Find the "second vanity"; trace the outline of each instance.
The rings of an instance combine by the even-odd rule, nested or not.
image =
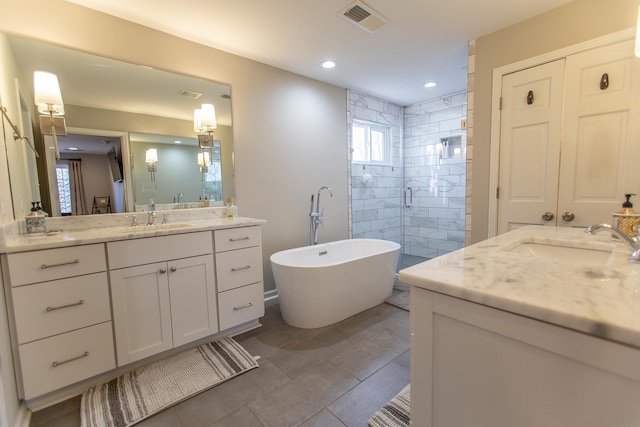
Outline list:
[[[10,320],[16,377],[20,395],[32,408],[42,406],[78,393],[89,385],[150,361],[207,341],[240,333],[259,326],[258,319],[264,315],[264,302],[261,230],[262,220],[247,218],[228,219],[211,207],[173,215],[171,224],[128,226],[131,215],[114,215],[77,220],[86,222],[112,220],[115,224],[101,223],[90,229],[59,230],[36,236],[21,234],[6,238],[1,254],[7,303]],[[47,226],[64,224],[64,219],[52,219]]]
[[[629,263],[630,248],[605,233],[590,236],[580,229],[529,226],[519,229],[401,271],[400,280],[411,285],[411,425],[423,427],[448,426],[637,426],[640,422],[640,272],[640,264]]]

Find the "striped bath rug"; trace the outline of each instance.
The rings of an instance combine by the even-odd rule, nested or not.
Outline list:
[[[84,392],[81,398],[81,427],[123,427],[130,426],[162,410],[233,377],[259,366],[256,360],[232,338],[224,338],[218,341],[211,342],[135,369],[112,380],[92,387]]]
[[[379,410],[369,419],[368,424],[369,427],[408,427],[410,423],[410,385],[408,385],[382,408]]]

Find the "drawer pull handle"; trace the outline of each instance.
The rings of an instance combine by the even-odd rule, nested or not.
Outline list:
[[[232,242],[247,240],[251,239],[250,238],[249,236],[243,236],[245,237],[234,238],[230,238],[229,241]]]
[[[77,264],[81,261],[78,259],[76,259],[72,261],[55,264],[49,264],[51,265],[43,264],[40,267],[41,269],[45,269],[55,267],[69,265],[73,264]]]
[[[69,359],[58,362],[54,361],[53,363],[52,361],[52,366],[55,367],[74,361],[89,356],[89,352],[87,351],[86,350],[83,354]]]
[[[61,309],[72,307],[85,304],[84,303],[84,300],[80,300],[77,302],[59,306],[53,306],[55,307],[48,306],[46,309],[47,312],[49,312]]]
[[[253,306],[253,305],[251,302],[244,305],[235,307],[233,307],[234,312],[235,311],[238,311],[247,308],[249,308]]]
[[[246,266],[230,268],[232,272],[236,272],[249,269],[252,267],[250,265],[246,265]]]

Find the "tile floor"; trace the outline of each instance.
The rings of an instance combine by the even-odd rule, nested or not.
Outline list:
[[[251,354],[261,356],[260,367],[200,394],[139,423],[139,427],[221,427],[286,426],[321,427],[366,426],[370,416],[386,403],[409,383],[409,312],[384,303],[332,326],[316,329],[301,329],[292,327],[283,322],[277,303],[267,308],[262,327],[235,337]],[[30,426],[80,426],[79,398],[75,398],[35,413]]]

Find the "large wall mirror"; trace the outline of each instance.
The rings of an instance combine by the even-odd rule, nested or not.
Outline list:
[[[47,200],[51,215],[71,215],[126,212],[146,210],[152,201],[158,209],[169,209],[221,205],[234,195],[233,140],[231,110],[231,88],[227,85],[113,60],[63,48],[39,41],[7,36],[20,78],[20,87],[29,92],[33,101],[33,71],[42,70],[57,74],[64,103],[66,134],[58,136],[44,135],[42,151],[38,164],[40,193]],[[217,126],[208,136],[212,143],[205,148],[198,144],[198,136],[194,128],[194,112],[203,104],[214,104]],[[154,151],[157,162],[152,168],[147,160],[149,151]],[[56,159],[54,141],[58,144],[59,159]]]

